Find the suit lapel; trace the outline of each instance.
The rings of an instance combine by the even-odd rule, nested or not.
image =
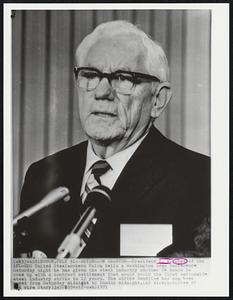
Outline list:
[[[144,199],[145,194],[153,187],[159,184],[166,176],[167,172],[165,155],[164,148],[164,138],[155,128],[151,128],[150,132],[131,158],[125,167],[115,185],[112,191],[113,195],[112,195],[114,203],[113,204],[114,207],[119,207],[135,204],[143,198]],[[125,200],[125,199],[127,199],[127,205]]]
[[[64,174],[64,183],[65,181],[67,187],[69,188],[71,196],[70,207],[70,213],[76,215],[75,217],[76,219],[80,216],[76,214],[79,212],[82,205],[80,195],[82,180],[86,162],[86,153],[87,145],[86,143],[81,145],[83,146],[77,150],[72,152],[65,163],[66,164],[65,169],[66,170]]]

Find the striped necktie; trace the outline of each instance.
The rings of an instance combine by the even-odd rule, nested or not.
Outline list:
[[[111,168],[109,164],[104,160],[100,160],[93,164],[94,165],[90,168],[92,169],[91,174],[89,177],[85,186],[85,193],[83,193],[82,199],[84,203],[84,206],[82,207],[85,207],[85,200],[88,193],[95,187],[99,185],[101,185],[101,181],[100,177],[104,174]],[[92,231],[97,220],[97,218],[94,218],[88,227],[85,231],[82,237],[82,243],[81,241],[82,247],[80,250],[80,253],[86,245],[88,240],[90,237]]]
[[[104,160],[99,160],[92,165],[91,170],[92,168],[91,174],[89,177],[85,186],[85,191],[87,195],[90,191],[92,189],[96,186],[99,185],[101,185],[101,181],[100,177],[103,175],[111,168],[109,164]],[[83,198],[86,198],[86,194],[85,197]]]

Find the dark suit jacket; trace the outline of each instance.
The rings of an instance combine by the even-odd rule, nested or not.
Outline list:
[[[167,139],[153,127],[148,135],[125,166],[112,191],[112,202],[105,216],[97,222],[96,226],[81,257],[120,257],[120,223],[131,224],[149,223],[156,224],[173,224],[173,244],[159,253],[158,256],[198,256],[206,257],[210,256],[210,234],[209,230],[210,202],[210,179],[209,158],[186,149]],[[71,230],[79,218],[81,207],[80,190],[86,159],[87,141],[64,150],[43,159],[31,165],[26,175],[21,195],[21,212],[40,200],[52,189],[59,186],[66,186],[70,190],[71,200],[67,203],[59,201],[30,218],[28,229],[29,233],[28,251],[37,249],[43,251],[49,257],[56,257],[58,247],[64,238]]]

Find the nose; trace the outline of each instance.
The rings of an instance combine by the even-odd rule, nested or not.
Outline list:
[[[95,99],[98,100],[108,100],[110,101],[114,100],[114,92],[110,83],[107,78],[102,78],[102,79],[99,83],[95,90]]]

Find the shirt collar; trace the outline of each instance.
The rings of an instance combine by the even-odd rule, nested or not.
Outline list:
[[[126,164],[130,158],[144,139],[147,136],[148,132],[136,142],[130,146],[116,153],[110,157],[106,159],[105,159],[109,164],[112,170],[117,169],[122,167],[123,168]],[[102,158],[98,157],[94,152],[90,141],[88,141],[87,154],[86,164],[85,171],[84,175],[85,174],[90,171],[90,170],[94,163],[100,160],[102,160]]]

